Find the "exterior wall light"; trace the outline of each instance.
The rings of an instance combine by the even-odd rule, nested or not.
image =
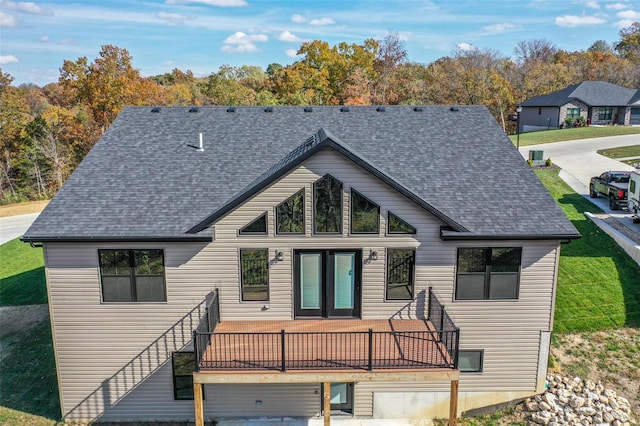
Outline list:
[[[376,260],[378,259],[378,255],[377,251],[370,250],[369,257],[370,260]]]
[[[277,251],[276,254],[276,260],[278,261],[282,261],[283,259],[283,252],[281,251]]]

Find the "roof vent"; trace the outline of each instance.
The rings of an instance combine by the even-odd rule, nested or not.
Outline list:
[[[312,112],[313,110],[314,109],[310,106],[304,108],[304,112]]]
[[[153,107],[151,110],[152,113],[159,113],[161,109],[160,107]]]
[[[230,107],[225,110],[229,113],[235,113],[236,111],[236,107]]]
[[[343,112],[349,112],[349,108],[348,106],[344,106],[340,108],[340,111]]]
[[[460,111],[459,107],[455,106],[451,106],[453,107],[450,107],[450,111],[454,112],[458,112]]]
[[[199,108],[194,106],[192,107],[187,111],[190,113],[195,113],[199,112]]]
[[[305,141],[304,146],[306,147],[310,147],[315,141],[315,135],[313,135]]]
[[[264,108],[264,112],[268,113],[272,113],[274,109],[273,108],[272,106],[269,106]]]
[[[378,106],[376,109],[377,112],[385,112],[386,110],[384,106]]]
[[[416,112],[421,112],[423,111],[423,107],[421,106],[417,106],[412,109]]]

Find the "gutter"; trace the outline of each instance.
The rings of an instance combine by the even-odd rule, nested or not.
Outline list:
[[[579,239],[583,236],[579,234],[549,234],[533,235],[529,234],[525,235],[513,234],[486,234],[461,233],[441,228],[440,235],[441,240],[446,241],[463,241],[486,240],[494,240],[498,241],[505,240],[560,240],[569,244],[570,241]]]
[[[34,243],[57,242],[213,242],[213,236],[196,236],[192,235],[187,237],[169,236],[103,236],[87,237],[83,236],[57,237],[37,237],[39,236],[29,237],[25,236],[21,237],[21,241],[30,243],[33,245]]]

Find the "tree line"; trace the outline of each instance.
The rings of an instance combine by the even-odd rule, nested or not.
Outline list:
[[[458,50],[429,64],[411,62],[404,44],[396,33],[388,33],[383,40],[366,39],[362,44],[343,42],[333,46],[322,40],[302,43],[297,53],[299,59],[290,65],[270,64],[266,70],[258,66],[222,66],[207,77],[197,78],[191,71],[176,69],[161,75],[143,77],[133,65],[133,59],[126,49],[106,44],[91,63],[86,57],[63,61],[58,81],[41,87],[33,84],[12,85],[13,77],[0,69],[0,204],[48,198],[55,193],[125,106],[130,105],[184,106],[191,105],[288,105],[481,104],[487,107],[506,132],[513,131],[513,124],[506,120],[517,104],[530,97],[551,92],[585,80],[601,80],[631,88],[640,88],[640,21],[620,31],[617,42],[598,40],[585,50],[571,52],[560,49],[548,40],[536,39],[517,42],[513,60],[489,49]]]

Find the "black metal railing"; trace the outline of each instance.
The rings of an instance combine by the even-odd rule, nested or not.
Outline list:
[[[454,362],[454,368],[458,368],[458,360],[459,340],[460,336],[459,329],[455,324],[446,311],[444,306],[438,299],[434,293],[432,287],[429,287],[428,308],[427,318],[441,334],[440,340],[447,349],[449,355]],[[454,334],[447,333],[450,331],[455,331]]]
[[[259,369],[276,370],[284,372],[289,370],[359,369],[372,371],[378,369],[443,368],[454,368],[454,361],[442,347],[441,337],[445,337],[447,341],[456,341],[457,330],[444,331],[375,331],[371,330],[362,332],[277,332],[243,333],[196,333],[195,339],[210,340],[210,346],[200,359],[200,369],[231,369],[254,370]]]
[[[459,331],[430,287],[427,318],[435,330],[409,331],[380,331],[328,332],[319,331],[309,332],[288,332],[284,330],[277,332],[214,332],[219,320],[219,295],[216,291],[207,307],[206,314],[193,334],[198,370],[254,370],[265,369],[285,372],[289,370],[360,369],[371,371],[375,369],[457,368],[459,341]]]
[[[202,357],[211,341],[210,339],[220,321],[220,315],[219,292],[217,288],[215,291],[207,296],[207,301],[204,314],[201,319],[197,327],[193,332],[193,339],[195,358],[195,365],[196,371],[199,371],[199,367],[202,359]]]

